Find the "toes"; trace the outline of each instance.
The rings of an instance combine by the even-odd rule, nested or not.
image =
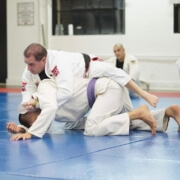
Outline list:
[[[178,127],[178,132],[180,132],[180,127]]]
[[[151,130],[153,135],[157,134],[156,133],[156,122],[153,122]]]
[[[156,129],[154,127],[152,130],[151,128],[152,135],[155,135],[156,133]]]
[[[155,126],[152,130],[152,134],[155,135],[156,134],[156,130]]]

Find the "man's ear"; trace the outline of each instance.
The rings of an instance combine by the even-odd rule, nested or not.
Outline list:
[[[45,64],[46,60],[46,56],[45,55],[42,59],[42,60]]]

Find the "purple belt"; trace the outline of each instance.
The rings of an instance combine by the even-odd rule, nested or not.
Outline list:
[[[91,107],[91,109],[94,103],[96,98],[95,95],[95,84],[97,80],[97,78],[92,78],[94,79],[91,79],[88,85],[87,90],[87,94],[89,105]]]

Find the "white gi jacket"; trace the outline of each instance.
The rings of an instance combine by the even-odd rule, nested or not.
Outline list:
[[[39,105],[41,109],[41,113],[31,127],[26,131],[38,137],[42,138],[47,131],[54,119],[61,122],[66,122],[66,128],[71,129],[73,128],[80,129],[86,128],[85,129],[84,135],[94,135],[98,136],[103,135],[129,135],[130,124],[129,117],[127,112],[133,109],[131,108],[127,102],[131,99],[126,99],[126,96],[124,96],[124,92],[125,88],[121,88],[118,84],[106,78],[102,78],[97,80],[95,86],[95,90],[96,100],[86,120],[84,116],[90,109],[88,102],[87,93],[87,86],[89,82],[89,79],[78,78],[74,78],[74,92],[72,97],[59,109],[57,109],[57,105],[56,96],[57,87],[55,81],[48,79],[43,80],[39,85],[37,94],[39,101]],[[157,129],[162,131],[167,128],[168,119],[164,119],[165,110],[154,110],[153,114],[157,121]],[[134,129],[149,130],[149,126],[142,121],[133,121],[130,128]]]
[[[85,64],[83,56],[81,53],[77,53],[61,51],[53,50],[48,50],[48,53],[46,61],[45,70],[46,75],[51,79],[54,79],[57,85],[58,90],[57,91],[57,104],[58,108],[67,101],[72,96],[73,92],[73,76],[79,77],[83,77],[85,73]],[[123,71],[117,68],[113,68],[109,65],[106,63],[98,61],[91,61],[88,73],[89,78],[90,77],[109,77],[118,82],[121,86],[125,86],[130,80],[131,79],[129,75],[128,75]],[[37,87],[41,80],[40,81],[39,75],[33,75],[26,67],[22,77],[22,94],[23,98],[22,103],[27,101],[31,99],[31,95],[36,92],[37,91]],[[18,112],[22,114],[26,112],[24,111],[20,111]],[[90,56],[91,58],[96,56],[90,55]],[[35,94],[34,94],[34,99],[35,97],[36,99]]]
[[[58,89],[57,94],[58,106],[59,106],[65,102],[70,98],[73,93],[73,75],[83,77],[83,76],[85,69],[85,65],[83,57],[81,53],[73,53],[61,51],[52,50],[48,50],[48,53],[46,61],[45,70],[46,75],[50,78],[55,80],[57,84]],[[39,75],[33,75],[26,67],[22,77],[22,86],[23,84],[22,91],[23,98],[22,102],[25,102],[32,98],[31,97],[32,93],[36,92],[37,90],[37,86],[41,80],[40,81]]]
[[[125,54],[124,64],[123,66],[123,70],[136,82],[138,82],[139,81],[140,71],[138,60],[133,56],[131,55]],[[106,60],[106,62],[110,63],[114,66],[116,66],[116,59],[117,59],[116,57],[112,57],[112,58]]]
[[[45,79],[39,84],[37,93],[36,94],[39,100],[39,106],[41,110],[41,113],[33,124],[28,130],[27,132],[28,132],[36,136],[41,138],[47,131],[53,120],[56,119],[57,121],[69,123],[67,126],[69,128],[73,128],[78,126],[77,124],[83,120],[84,115],[88,112],[90,108],[88,103],[87,92],[87,86],[90,80],[91,79],[78,78],[74,78],[73,89],[74,89],[73,96],[65,103],[58,109],[57,108],[57,104],[56,95],[57,87],[55,81],[51,79]],[[108,87],[111,80],[106,78],[100,78],[102,79],[98,79],[95,85],[95,93],[96,95],[105,93]],[[127,100],[126,97],[128,96],[122,96],[122,99],[117,100],[120,107],[122,106],[119,104],[125,104],[126,108],[130,110],[132,109],[132,105],[129,98]],[[20,105],[19,107],[20,111],[23,111],[24,106]],[[118,86],[117,90],[121,93],[119,89],[120,89],[119,85],[116,86]],[[116,95],[112,93],[112,97],[113,95],[116,99]],[[126,92],[126,88],[123,88],[125,92]],[[112,106],[113,105],[111,105],[110,110]],[[103,103],[102,106],[103,108]]]

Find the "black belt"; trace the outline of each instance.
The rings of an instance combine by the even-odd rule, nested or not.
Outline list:
[[[83,57],[84,57],[85,65],[85,69],[87,72],[89,65],[89,64],[91,60],[90,56],[86,54],[82,53]]]

